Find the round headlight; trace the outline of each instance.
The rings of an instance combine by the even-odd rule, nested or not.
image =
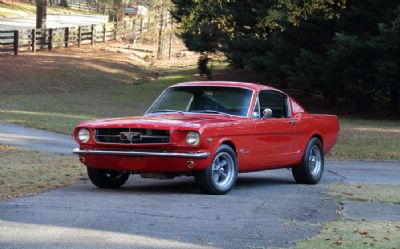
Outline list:
[[[186,143],[191,146],[197,146],[200,142],[200,135],[199,133],[194,131],[191,131],[187,133],[186,138]]]
[[[78,131],[78,136],[77,136],[79,141],[83,143],[87,143],[89,141],[90,137],[90,131],[88,129],[84,128],[83,128]]]

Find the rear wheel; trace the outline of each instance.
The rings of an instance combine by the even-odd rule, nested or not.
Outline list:
[[[212,164],[205,170],[201,172],[196,175],[196,180],[202,191],[209,194],[213,194],[220,195],[228,193],[232,189],[236,182],[237,178],[238,171],[237,166],[237,160],[236,155],[232,148],[227,145],[221,145],[218,149],[214,157]]]
[[[87,170],[89,178],[93,184],[100,188],[118,188],[120,187],[128,180],[130,173],[129,173],[118,171],[99,169],[89,168],[88,166]]]
[[[314,137],[310,139],[307,145],[301,164],[297,166],[292,168],[292,173],[297,183],[308,184],[314,184],[318,183],[321,178],[324,168],[324,154],[322,144],[318,138]]]

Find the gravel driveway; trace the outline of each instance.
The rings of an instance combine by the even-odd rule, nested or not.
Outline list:
[[[108,16],[102,15],[47,15],[47,28],[53,28],[66,27],[87,25],[103,23],[108,22]],[[0,29],[7,30],[12,29],[10,30],[21,29],[28,29],[35,28],[36,22],[36,16],[28,16],[26,17],[0,19]]]

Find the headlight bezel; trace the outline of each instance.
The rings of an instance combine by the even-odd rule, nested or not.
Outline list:
[[[201,138],[200,137],[200,133],[197,131],[191,131],[187,132],[185,141],[187,145],[191,146],[192,147],[198,146],[200,143]]]
[[[91,137],[90,130],[86,128],[80,128],[78,131],[77,136],[77,140],[81,143],[85,143],[89,142],[89,141]]]

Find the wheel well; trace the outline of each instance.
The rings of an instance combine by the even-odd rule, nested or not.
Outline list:
[[[233,142],[228,140],[226,141],[225,141],[221,144],[224,144],[230,146],[234,151],[237,156],[237,153],[236,148]]]
[[[311,138],[315,137],[319,139],[321,141],[322,147],[324,145],[323,142],[322,136],[318,134],[314,134]]]

